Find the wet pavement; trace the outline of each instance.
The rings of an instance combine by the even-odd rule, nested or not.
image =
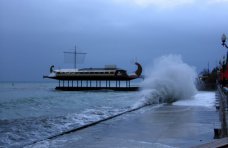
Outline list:
[[[101,148],[114,147],[123,148],[127,147],[136,148],[141,147],[145,148],[158,147],[190,147],[206,143],[212,141],[214,136],[214,128],[219,127],[219,119],[218,113],[215,109],[215,107],[189,106],[167,105],[161,105],[163,106],[155,107],[150,106],[141,109],[121,116],[101,123],[97,125],[75,132],[50,140],[39,142],[34,146],[41,147],[58,147],[97,148]]]

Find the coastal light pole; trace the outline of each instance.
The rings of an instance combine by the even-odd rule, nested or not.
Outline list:
[[[225,76],[226,67],[228,63],[228,51],[227,49],[226,62],[224,59],[222,67],[223,73],[223,74],[222,78],[223,76],[222,80],[222,84],[224,87],[225,83],[225,81],[224,74]],[[228,47],[226,43],[227,38],[225,34],[223,34],[221,38],[222,44],[222,46],[228,49]]]
[[[226,43],[226,40],[227,38],[225,34],[223,34],[221,38],[222,44],[222,46],[228,49],[228,46]],[[226,65],[228,62],[228,50],[227,49],[226,61]]]
[[[228,135],[227,127],[226,114],[225,108],[227,107],[227,97],[222,96],[220,100],[220,106],[221,106],[220,110],[221,120],[220,118],[221,122],[222,134],[221,136],[223,137],[227,137]],[[228,62],[228,51],[227,49],[226,63],[224,60],[223,67],[223,76],[222,80],[223,78],[222,86],[224,86],[226,82],[224,75],[225,76],[226,69]],[[224,33],[221,38],[222,44],[222,46],[228,49],[228,47],[226,43],[226,36]]]

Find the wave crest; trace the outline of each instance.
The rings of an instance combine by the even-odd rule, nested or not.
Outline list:
[[[182,57],[179,55],[166,55],[168,56],[163,56],[155,60],[152,66],[152,67],[147,68],[150,69],[146,72],[145,76],[145,80],[142,83],[142,88],[141,92],[143,96],[143,100],[141,100],[140,104],[142,105],[146,105],[164,103],[171,103],[178,100],[184,99],[188,99],[195,95],[196,94],[195,79],[197,75],[195,69],[187,64],[183,62]]]

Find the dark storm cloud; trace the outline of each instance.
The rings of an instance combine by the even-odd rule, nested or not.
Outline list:
[[[218,4],[218,1],[207,1],[199,3],[189,0],[184,3],[177,0],[173,0],[172,3],[167,3],[163,0],[159,3],[152,0],[119,1],[115,0],[112,1],[98,0],[8,0],[0,0],[0,49],[1,53],[0,58],[0,80],[41,80],[44,73],[47,73],[50,65],[55,64],[57,67],[72,66],[63,64],[63,51],[73,48],[76,42],[80,49],[88,53],[84,66],[100,67],[106,64],[116,64],[121,67],[132,70],[130,61],[136,57],[139,61],[145,65],[151,63],[154,58],[162,55],[172,53],[181,54],[186,62],[200,69],[207,64],[208,61],[214,64],[226,52],[220,45],[220,37],[222,33],[228,33],[227,8],[227,3]]]

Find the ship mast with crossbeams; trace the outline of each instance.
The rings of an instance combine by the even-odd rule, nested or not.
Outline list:
[[[67,51],[63,53],[66,54],[70,54],[74,55],[74,68],[77,69],[77,55],[85,55],[88,53],[82,52],[77,52],[76,44],[74,50],[75,51]]]

